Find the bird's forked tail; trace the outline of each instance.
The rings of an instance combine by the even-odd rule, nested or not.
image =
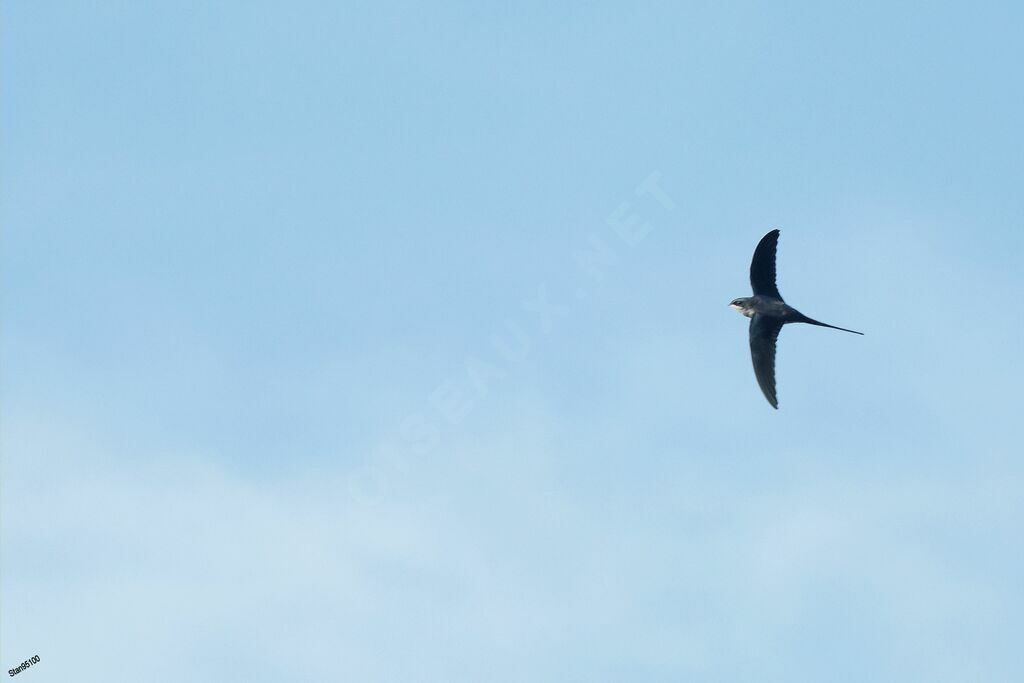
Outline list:
[[[815,320],[801,314],[803,319],[800,321],[802,322],[814,325],[838,330],[860,335],[864,336],[864,333],[828,324]]]

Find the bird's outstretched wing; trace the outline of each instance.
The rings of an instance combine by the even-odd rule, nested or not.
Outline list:
[[[777,228],[764,235],[755,249],[750,268],[750,280],[754,295],[763,295],[782,298],[777,288],[776,279],[776,254],[777,244],[780,232]]]
[[[752,317],[749,329],[749,340],[754,371],[759,385],[765,397],[773,408],[778,408],[778,404],[776,392],[775,371],[776,341],[783,324],[780,320],[766,317],[756,314]]]

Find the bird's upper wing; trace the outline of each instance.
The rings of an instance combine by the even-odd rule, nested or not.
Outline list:
[[[776,283],[776,250],[780,231],[775,229],[765,235],[760,241],[755,249],[750,268],[750,277],[753,295],[766,295],[781,299]]]
[[[776,341],[783,324],[780,320],[756,314],[751,319],[749,331],[749,340],[754,371],[759,385],[765,397],[774,409],[779,407],[776,394],[775,371]]]

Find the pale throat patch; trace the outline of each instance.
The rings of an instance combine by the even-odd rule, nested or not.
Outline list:
[[[730,304],[730,307],[746,317],[752,317],[754,313],[752,310],[746,309],[734,304]]]

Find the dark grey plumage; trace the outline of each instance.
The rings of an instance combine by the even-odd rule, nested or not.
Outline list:
[[[755,249],[750,268],[750,280],[754,296],[734,299],[729,305],[750,319],[749,340],[753,365],[757,381],[765,397],[773,408],[778,408],[775,378],[775,362],[777,338],[783,326],[789,323],[805,323],[862,335],[863,333],[831,325],[809,318],[785,303],[778,290],[776,282],[776,252],[780,231],[776,229],[771,231],[762,238]]]

